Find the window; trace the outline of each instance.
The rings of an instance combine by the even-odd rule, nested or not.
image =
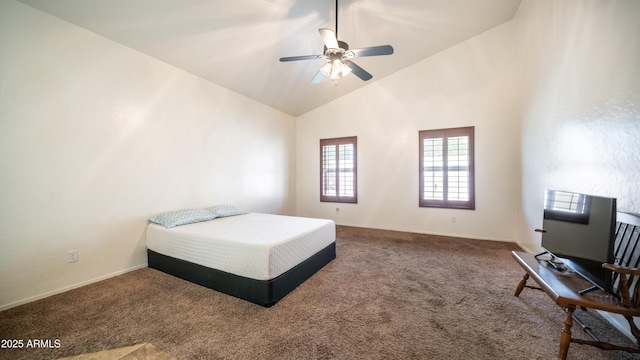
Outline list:
[[[320,188],[320,201],[327,202],[338,202],[357,203],[357,158],[356,154],[357,142],[357,137],[344,137],[346,138],[324,139],[320,140]]]
[[[435,207],[469,209],[475,209],[474,180],[474,156],[473,152],[474,132],[474,127],[419,131],[420,186],[420,194],[419,203],[420,207]]]

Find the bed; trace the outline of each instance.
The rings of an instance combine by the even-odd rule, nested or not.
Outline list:
[[[218,291],[267,307],[275,304],[336,257],[335,236],[335,223],[331,220],[256,213],[241,213],[230,216],[215,216],[211,219],[206,219],[206,214],[191,223],[168,226],[150,221],[146,231],[146,239],[149,267]]]

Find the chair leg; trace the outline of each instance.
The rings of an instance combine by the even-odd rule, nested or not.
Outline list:
[[[528,279],[529,279],[529,274],[527,273],[526,272],[524,276],[518,284],[514,296],[518,297],[524,288]]]
[[[562,330],[560,341],[559,360],[566,360],[571,340],[571,329],[573,325],[573,314],[576,308],[576,305],[569,305],[565,310],[567,313]]]

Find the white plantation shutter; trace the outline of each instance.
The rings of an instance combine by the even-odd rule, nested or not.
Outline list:
[[[470,127],[460,128],[419,131],[420,163],[420,193],[419,204],[423,207],[440,207],[470,209],[475,209],[474,190],[473,155],[473,140],[474,128]]]
[[[324,139],[320,140],[321,166],[320,172],[321,176],[320,181],[321,190],[320,195],[320,200],[327,202],[342,202],[357,203],[357,137],[344,137],[346,138]]]

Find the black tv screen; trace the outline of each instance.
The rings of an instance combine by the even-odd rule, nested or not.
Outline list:
[[[599,288],[604,291],[611,292],[611,272],[602,268],[602,263],[614,263],[614,251],[616,216],[616,199],[564,191],[552,190],[547,190],[545,194],[545,200],[543,224],[544,232],[542,238],[542,247],[555,256],[561,258],[567,266]]]

